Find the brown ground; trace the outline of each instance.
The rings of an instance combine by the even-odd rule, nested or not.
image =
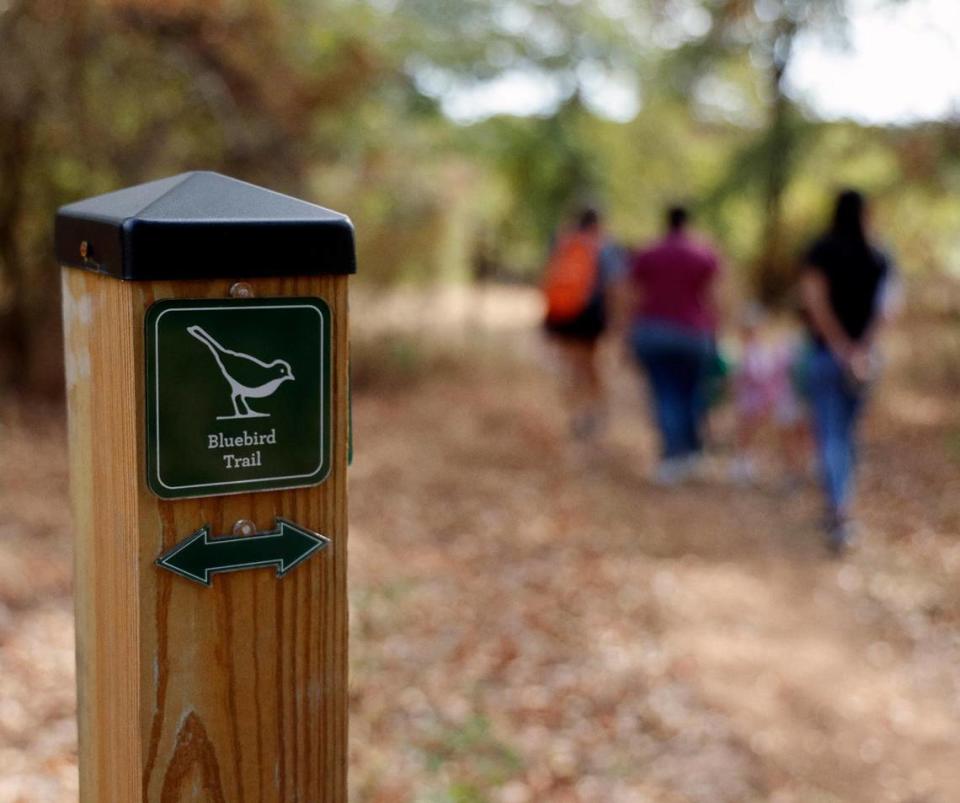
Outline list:
[[[602,452],[583,452],[567,442],[552,375],[543,370],[531,332],[462,330],[471,344],[457,360],[407,336],[357,347],[356,460],[351,472],[352,718],[352,799],[358,803],[587,802],[796,803],[952,803],[960,799],[960,407],[960,322],[931,320],[902,327],[889,343],[892,363],[868,421],[860,510],[867,540],[842,563],[825,557],[816,528],[819,498],[812,487],[785,494],[772,473],[759,489],[737,489],[717,475],[686,489],[660,490],[646,483],[653,448],[633,376],[613,383],[613,427]],[[72,625],[63,425],[56,410],[7,411],[0,435],[0,802],[76,800]],[[626,370],[609,354],[611,370]]]

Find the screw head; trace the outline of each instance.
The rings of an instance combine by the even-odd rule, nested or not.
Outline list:
[[[256,525],[251,520],[240,519],[233,525],[232,532],[234,536],[253,536],[256,532]]]

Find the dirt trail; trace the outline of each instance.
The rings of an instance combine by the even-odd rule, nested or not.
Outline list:
[[[357,800],[648,801],[864,801],[960,801],[960,593],[960,474],[951,442],[960,426],[960,411],[950,396],[910,386],[908,369],[919,345],[902,334],[891,345],[896,361],[869,420],[860,509],[865,541],[845,562],[827,558],[818,533],[819,495],[813,485],[785,494],[772,477],[756,490],[732,486],[717,465],[712,478],[683,489],[662,490],[647,483],[654,450],[635,376],[622,376],[613,384],[613,428],[601,453],[584,453],[567,442],[552,380],[533,357],[536,350],[517,333],[487,343],[487,365],[428,380],[387,400],[360,397],[357,409],[359,454],[352,481],[354,575],[366,592],[357,596],[353,622],[364,638],[354,645],[357,717],[354,732]],[[375,686],[361,680],[374,665],[381,679]],[[384,746],[402,733],[404,751]],[[382,773],[366,757],[383,755]]]
[[[502,329],[472,321],[444,342],[465,348],[456,360],[402,339],[376,342],[377,356],[357,348],[359,382],[355,395],[356,460],[351,470],[351,799],[357,803],[760,803],[952,803],[960,799],[960,414],[950,387],[920,364],[933,341],[914,326],[892,340],[893,365],[868,422],[860,510],[867,537],[862,548],[842,563],[826,558],[817,534],[818,496],[813,486],[784,494],[773,479],[756,489],[738,489],[716,475],[690,487],[664,491],[647,483],[654,450],[635,376],[624,375],[614,384],[612,427],[602,452],[583,452],[568,442],[552,376],[543,369],[533,331],[512,312]],[[70,559],[62,428],[53,410],[20,421],[8,410],[0,447],[0,802],[76,800]]]

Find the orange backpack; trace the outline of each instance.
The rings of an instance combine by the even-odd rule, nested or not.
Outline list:
[[[585,310],[594,294],[598,281],[600,241],[596,235],[574,232],[563,237],[553,252],[546,268],[542,287],[546,302],[548,322],[561,323],[573,320]]]

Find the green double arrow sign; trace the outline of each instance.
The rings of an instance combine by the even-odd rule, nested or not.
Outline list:
[[[277,577],[281,577],[331,542],[328,538],[281,518],[276,518],[276,529],[248,536],[210,537],[210,526],[205,525],[157,559],[156,564],[188,579],[210,587],[213,574],[265,567],[275,567]]]

